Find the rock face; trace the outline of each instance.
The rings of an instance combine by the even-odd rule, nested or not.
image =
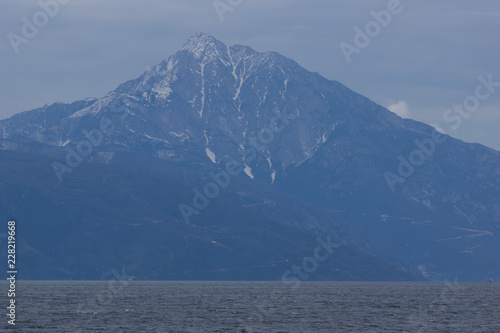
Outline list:
[[[86,228],[96,228],[91,234],[106,243],[105,228],[111,228],[124,238],[132,222],[129,215],[115,214],[122,206],[111,198],[127,194],[134,198],[127,206],[139,216],[155,206],[154,218],[165,224],[160,233],[149,220],[141,222],[145,235],[152,232],[159,240],[149,247],[145,239],[129,240],[144,253],[155,253],[164,265],[157,273],[146,274],[142,278],[229,278],[280,279],[280,269],[251,271],[250,266],[277,267],[275,262],[291,262],[314,248],[315,236],[331,233],[345,253],[328,263],[326,271],[317,275],[317,279],[432,279],[487,280],[500,277],[499,251],[500,193],[500,154],[494,150],[441,135],[425,124],[401,118],[337,82],[307,71],[292,60],[273,52],[259,53],[246,46],[227,46],[209,35],[197,33],[175,54],[151,68],[138,78],[124,83],[101,99],[88,99],[70,104],[55,103],[0,121],[0,146],[7,165],[17,165],[20,169],[2,173],[2,197],[7,198],[6,187],[21,196],[2,200],[2,214],[13,217],[22,210],[58,211],[56,218],[25,222],[48,227],[58,219],[71,221],[76,229],[68,228],[60,237],[71,234],[79,241],[67,244],[74,258],[85,252],[88,258],[97,255],[82,243],[89,232]],[[203,193],[203,187],[227,169],[228,163],[240,171],[226,177],[209,203],[195,206],[193,186]],[[52,201],[41,206],[24,207],[20,189],[24,185],[27,191],[43,191],[39,198],[51,197]],[[95,267],[92,275],[79,271],[71,260],[62,256],[60,264],[67,278],[94,277],[103,270]],[[95,209],[97,197],[108,204],[99,208],[106,221],[99,224],[79,217],[82,207]],[[37,234],[25,245],[50,261],[55,244],[35,246]],[[119,263],[133,270],[134,264],[118,260],[125,249],[117,245],[111,251],[116,254],[99,263],[98,267]],[[197,270],[195,266],[186,269],[181,263],[198,255],[201,249],[210,258]],[[184,234],[210,240],[206,247],[170,236]],[[74,214],[59,212],[58,207],[76,197],[81,201],[71,203]],[[172,200],[162,204],[151,194],[160,192]],[[226,272],[247,262],[241,275]],[[42,190],[37,176],[47,178]],[[270,248],[274,259],[266,258],[264,254]],[[227,273],[203,275],[210,270]],[[191,209],[188,215],[178,205]],[[306,246],[301,237],[313,241]],[[177,253],[179,245],[188,252]],[[235,239],[247,240],[237,246]],[[41,170],[33,175],[33,165]],[[111,176],[113,187],[106,186]],[[78,227],[88,233],[76,233]],[[28,158],[34,163],[20,163]],[[74,193],[78,188],[85,196]]]

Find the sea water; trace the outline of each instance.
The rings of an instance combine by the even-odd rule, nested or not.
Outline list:
[[[7,284],[0,283],[4,313],[0,330],[7,332],[172,332],[190,333],[199,332],[369,332],[500,332],[500,283],[462,283],[452,282],[430,283],[366,283],[344,282],[307,282],[291,284],[280,282],[145,282],[116,280],[104,282],[18,281],[16,295],[16,323],[14,327],[7,323]]]

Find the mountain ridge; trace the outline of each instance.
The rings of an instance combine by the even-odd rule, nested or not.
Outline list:
[[[61,186],[78,174],[80,166],[88,162],[125,167],[155,178],[178,182],[203,191],[211,172],[222,172],[232,160],[245,172],[231,177],[231,186],[220,188],[219,195],[241,207],[300,229],[310,229],[313,233],[340,232],[334,225],[338,220],[343,231],[359,234],[379,256],[394,258],[431,279],[454,278],[485,280],[500,274],[499,263],[491,253],[500,250],[496,235],[500,221],[499,178],[500,153],[486,147],[468,144],[446,136],[404,182],[396,183],[393,192],[383,176],[388,172],[396,174],[401,157],[406,158],[419,148],[415,143],[431,139],[435,132],[433,127],[416,121],[404,119],[341,84],[306,70],[294,61],[274,52],[257,52],[249,47],[235,45],[229,46],[206,34],[196,33],[175,53],[136,78],[123,83],[101,99],[89,99],[69,104],[53,104],[0,121],[0,149],[51,156],[60,166]],[[282,194],[298,199],[296,204],[311,210],[311,215],[302,220],[286,214],[283,207],[288,207]],[[192,192],[183,195],[181,203],[192,205]],[[74,167],[67,162],[70,154],[74,160],[78,154],[81,162]],[[204,218],[193,215],[194,227]],[[359,244],[359,251],[367,251],[368,247]],[[323,216],[324,222],[310,216]],[[183,220],[178,210],[176,220]],[[212,208],[211,204],[201,215]]]

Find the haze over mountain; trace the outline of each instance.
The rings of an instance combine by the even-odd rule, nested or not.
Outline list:
[[[341,246],[307,279],[384,280],[452,279],[481,281],[500,278],[498,231],[500,219],[500,153],[481,145],[469,144],[438,133],[429,125],[402,118],[342,85],[305,70],[292,60],[273,52],[259,53],[247,46],[227,46],[207,34],[195,33],[180,50],[135,79],[124,83],[102,98],[77,101],[70,104],[55,103],[0,121],[1,170],[0,175],[0,219],[17,218],[24,278],[100,279],[108,269],[126,267],[128,273],[142,279],[281,279],[284,272],[312,256],[319,238],[330,237]]]

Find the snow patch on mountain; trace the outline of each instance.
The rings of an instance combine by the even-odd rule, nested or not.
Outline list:
[[[64,147],[69,143],[72,141],[69,139],[65,140],[64,143],[61,139],[58,143],[57,146]]]
[[[246,164],[244,164],[245,166],[244,170],[243,170],[247,175],[249,177],[252,179],[254,179],[254,175],[252,173],[252,169]]]
[[[172,90],[169,85],[163,84],[159,84],[161,85],[158,85],[154,88],[151,90],[156,93],[159,98],[165,99],[171,95],[172,91]]]
[[[210,150],[211,149],[207,148],[205,150],[206,154],[212,162],[212,163],[216,164],[217,163],[216,161],[216,157],[215,153]]]
[[[168,144],[170,143],[166,140],[158,138],[152,137],[146,134],[143,134],[143,136],[151,140],[156,141],[158,141]]]
[[[201,101],[202,104],[199,113],[200,118],[202,117],[204,109],[205,103],[205,83],[204,74],[205,64],[201,62],[200,67],[201,68],[200,70],[202,86],[201,87],[201,96],[202,94]]]
[[[222,59],[225,52],[227,55],[227,49],[226,45],[209,35],[202,33],[198,32],[193,35],[186,43],[181,49],[181,51],[186,51],[193,55],[194,58],[203,62],[207,62],[218,58]]]

